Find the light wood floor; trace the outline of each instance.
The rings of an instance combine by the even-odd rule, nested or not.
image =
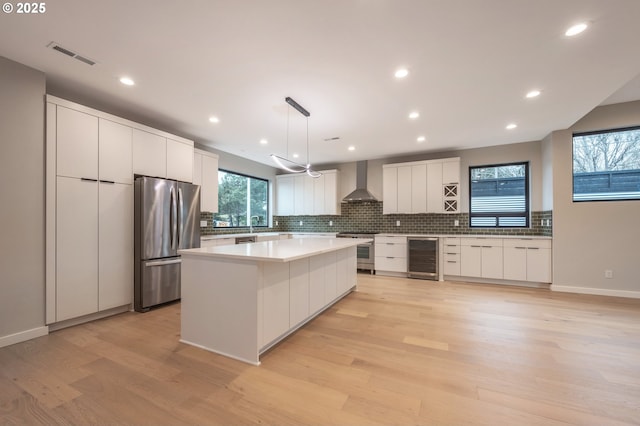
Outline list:
[[[640,300],[554,293],[547,290],[388,278],[360,274],[358,292],[351,294],[263,357],[261,367],[254,367],[179,343],[179,303],[143,314],[129,313],[56,332],[42,338],[0,349],[0,424],[141,424],[158,425],[205,424],[350,425],[380,424],[471,425],[599,425],[640,424]]]

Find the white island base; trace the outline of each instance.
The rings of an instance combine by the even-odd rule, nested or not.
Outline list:
[[[357,280],[356,242],[350,239],[324,239],[279,240],[240,245],[181,250],[182,261],[181,342],[259,366],[259,356],[274,345],[355,289]]]

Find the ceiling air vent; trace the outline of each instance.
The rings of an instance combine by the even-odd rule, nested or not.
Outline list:
[[[324,141],[326,142],[340,140],[340,137],[336,136],[335,137],[325,138]]]
[[[96,62],[69,49],[65,48],[61,46],[56,42],[52,42],[47,45],[47,47],[66,55],[75,59],[91,66],[95,65]]]

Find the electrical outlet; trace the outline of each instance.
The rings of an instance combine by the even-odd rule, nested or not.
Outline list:
[[[604,274],[606,279],[612,279],[613,277],[613,271],[611,270],[605,270]]]
[[[207,225],[207,220],[201,220],[200,223],[200,227],[206,227]]]
[[[275,224],[275,226],[278,226],[278,222],[276,219]]]
[[[303,221],[301,221],[303,220],[299,221],[299,225],[302,226],[303,226]]]
[[[541,221],[540,226],[544,226],[545,224],[544,223],[544,219],[541,219]]]
[[[455,227],[459,226],[459,220],[454,220],[454,226],[457,226]]]
[[[329,222],[329,226],[333,226],[333,222],[331,219]]]
[[[546,226],[549,227],[550,225],[550,219],[546,219]]]
[[[397,220],[396,222],[396,226],[399,227],[400,225],[400,220]]]

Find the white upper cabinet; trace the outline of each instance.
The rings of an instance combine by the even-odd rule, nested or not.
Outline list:
[[[397,178],[397,213],[412,213],[412,177],[411,166],[402,166],[398,167]]]
[[[206,151],[194,150],[193,161],[193,184],[201,186],[201,200],[200,207],[201,211],[216,213],[218,210],[218,155]]]
[[[317,215],[324,214],[325,210],[325,197],[324,199],[325,184],[324,175],[314,179],[314,191],[312,196],[314,201],[312,214]]]
[[[383,165],[383,214],[398,213],[457,213],[459,206],[459,184],[460,162],[458,157],[445,159]]]
[[[98,180],[98,120],[96,116],[57,105],[57,147],[56,151],[57,175],[62,176]]]
[[[440,162],[432,162],[427,164],[427,212],[432,213],[441,213],[443,204],[442,184],[443,178],[443,164]]]
[[[452,158],[443,160],[442,165],[442,184],[460,184],[460,158]]]
[[[100,118],[99,122],[99,180],[128,184],[133,184],[132,155],[132,128],[115,122]]]
[[[167,175],[167,159],[166,138],[161,136],[137,129],[133,129],[133,170],[135,174],[165,178]]]
[[[294,175],[278,175],[276,178],[276,214],[282,216],[295,215],[294,205],[295,207],[294,196],[295,193],[294,188]]]
[[[412,203],[411,212],[414,213],[419,213],[426,212],[428,207],[427,194],[427,164],[419,164],[411,166],[412,175],[411,178],[411,205]]]
[[[167,178],[185,182],[192,182],[193,178],[193,171],[194,151],[193,144],[190,144],[169,138],[166,138],[166,176]]]
[[[391,167],[383,166],[383,213],[398,213],[398,197],[397,193],[398,183],[398,167]]]
[[[336,215],[340,214],[340,201],[338,197],[338,176],[337,171],[327,171],[323,173],[323,177],[325,182],[324,189],[324,214],[331,215]]]
[[[338,197],[338,170],[327,170],[321,171],[322,175],[317,178],[313,178],[305,174],[289,174],[276,176],[276,215],[286,216],[291,215],[340,215],[340,201]]]

